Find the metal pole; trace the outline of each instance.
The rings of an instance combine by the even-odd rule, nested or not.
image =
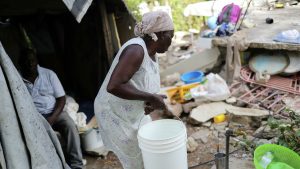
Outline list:
[[[230,130],[227,130],[225,134],[226,138],[226,164],[225,169],[229,169],[229,148],[230,144],[229,146],[230,140],[230,136],[234,135],[233,134],[233,131],[229,129]]]

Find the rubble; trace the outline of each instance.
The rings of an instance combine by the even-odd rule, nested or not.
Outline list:
[[[211,127],[212,123],[210,121],[208,122],[202,123],[202,126],[209,127]]]
[[[228,108],[227,111],[230,115],[230,121],[232,122],[236,122],[242,125],[247,127],[251,127],[256,128],[261,126],[261,122],[263,118],[266,118],[269,114],[269,112],[265,110],[262,110],[250,108],[230,107],[232,108]]]
[[[242,159],[234,157],[230,157],[229,160],[229,168],[236,169],[251,169],[255,168],[253,162],[254,161],[250,158],[244,158]],[[215,164],[211,169],[216,169],[216,168]]]
[[[211,133],[209,129],[202,129],[192,134],[191,137],[192,137],[196,140],[201,140],[202,143],[206,144],[208,140],[208,137],[210,134]]]
[[[225,133],[225,130],[228,125],[228,122],[223,122],[221,123],[216,123],[218,124],[215,123],[212,125],[213,129],[220,132]]]
[[[184,73],[189,71],[198,70],[205,70],[214,66],[214,65],[217,61],[218,58],[220,54],[218,48],[213,48],[211,49],[206,49],[202,51],[197,51],[191,55],[192,56],[187,59],[185,59],[173,65],[168,66],[167,68],[160,73],[161,77],[164,78],[168,75],[169,75],[175,72]],[[171,58],[173,57],[169,57],[167,58]],[[201,60],[201,62],[198,61]]]
[[[176,72],[176,73],[171,74],[171,75],[166,76],[166,78],[161,80],[163,81],[161,82],[163,86],[171,86],[176,85],[179,81],[180,83],[180,74]]]
[[[222,102],[212,102],[214,103],[205,104],[201,105],[194,109],[192,111],[190,114],[190,118],[191,118],[199,122],[201,122],[203,123],[218,115],[226,112],[226,109],[230,108],[232,106]]]
[[[199,144],[195,141],[193,137],[189,137],[187,143],[187,150],[189,153],[194,152],[197,148]]]
[[[253,135],[258,138],[265,139],[271,139],[277,136],[279,134],[275,131],[277,130],[273,130],[269,127],[271,126],[266,125],[268,126],[262,126],[255,131]]]
[[[286,107],[290,109],[299,115],[300,115],[300,96],[296,96],[298,97],[287,97],[283,99],[283,101],[286,105]]]
[[[235,97],[231,97],[227,99],[226,98],[226,103],[231,104],[233,104],[237,102],[237,98]]]

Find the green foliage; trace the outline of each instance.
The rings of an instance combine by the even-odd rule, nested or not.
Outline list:
[[[278,119],[269,116],[267,125],[271,128],[273,133],[278,133],[276,137],[278,138],[277,144],[284,146],[294,151],[299,154],[300,154],[300,116],[295,113],[294,111],[287,109],[288,110],[284,110],[289,114],[288,120]],[[248,140],[246,137],[244,137],[234,146],[241,146],[245,148],[246,150],[251,151],[253,152],[256,148],[256,147],[260,145],[258,142],[258,144],[252,140]],[[238,132],[234,135],[241,136],[239,135],[245,136],[245,134],[245,133]]]
[[[172,11],[172,15],[176,31],[187,31],[191,28],[199,30],[203,21],[203,17],[194,17],[196,16],[185,17],[183,14],[184,8],[189,4],[190,4],[203,1],[205,0],[158,0],[158,2],[162,5],[166,4],[168,2],[171,7]],[[138,11],[138,6],[141,2],[145,2],[148,3],[149,7],[153,6],[154,4],[154,0],[125,0],[125,2],[130,10],[137,20],[138,21],[142,20],[141,19],[141,15]]]
[[[300,154],[300,116],[295,113],[294,111],[290,110],[286,110],[289,114],[289,119],[290,120],[286,121],[277,120],[271,117],[268,121],[268,125],[272,128],[278,130],[280,133],[278,138],[278,144],[289,148]]]

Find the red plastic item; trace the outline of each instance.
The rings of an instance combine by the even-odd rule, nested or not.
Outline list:
[[[263,86],[271,88],[276,89],[294,94],[300,95],[300,78],[299,74],[294,75],[291,77],[286,77],[276,76],[278,75],[271,76],[270,80],[266,83],[259,83],[255,81],[255,73],[251,71],[248,67],[243,67],[240,72],[240,75],[241,79],[249,83],[257,84]]]

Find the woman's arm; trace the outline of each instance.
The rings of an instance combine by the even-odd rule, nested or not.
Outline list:
[[[139,45],[131,45],[126,48],[125,48],[120,57],[119,61],[114,70],[111,77],[107,87],[107,91],[112,94],[123,99],[132,100],[139,100],[147,102],[151,105],[152,108],[157,109],[165,109],[165,105],[163,101],[163,97],[159,95],[155,94],[153,94],[143,91],[139,90],[132,85],[127,82],[132,78],[132,77],[139,69],[143,61],[144,57],[144,52],[143,48]]]

